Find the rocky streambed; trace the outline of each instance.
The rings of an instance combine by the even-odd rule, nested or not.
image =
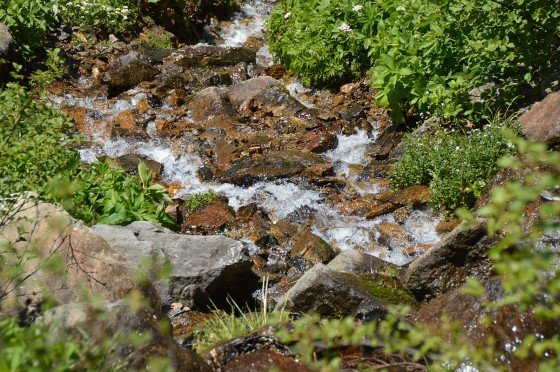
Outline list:
[[[274,307],[297,313],[315,312],[327,317],[349,315],[364,320],[383,318],[389,304],[409,304],[427,322],[432,313],[446,312],[445,295],[464,305],[473,299],[460,299],[459,289],[469,275],[485,280],[494,275],[487,248],[495,242],[485,234],[484,220],[466,231],[455,229],[457,221],[446,221],[427,205],[430,189],[418,186],[396,192],[390,189],[386,179],[391,162],[398,156],[397,146],[405,132],[391,123],[386,112],[376,107],[368,81],[363,80],[334,89],[306,89],[280,65],[274,64],[263,39],[262,25],[271,4],[248,0],[231,21],[215,22],[206,31],[203,43],[170,49],[149,48],[140,43],[125,43],[113,37],[109,42],[96,42],[88,35],[77,32],[78,44],[62,37],[60,43],[71,63],[74,78],[50,86],[48,98],[75,120],[77,130],[87,138],[79,153],[86,164],[105,159],[135,173],[139,161],[144,161],[175,200],[166,210],[177,219],[179,234],[143,221],[123,227],[97,225],[89,229],[48,204],[26,205],[20,212],[42,220],[54,215],[68,220],[60,236],[73,238],[50,242],[77,263],[76,276],[89,283],[92,293],[100,294],[108,301],[104,305],[118,320],[126,310],[115,301],[134,288],[131,271],[149,256],[157,268],[171,263],[171,281],[165,284],[155,275],[142,291],[153,299],[154,314],[130,318],[120,326],[140,332],[155,328],[154,320],[171,317],[177,342],[189,337],[198,316],[212,305],[226,308],[228,296],[241,303],[265,296]],[[216,347],[204,357],[218,369],[247,357],[247,345],[259,344],[262,359],[291,370],[304,367],[281,355],[290,354],[267,335],[262,333]],[[152,355],[172,355],[179,369],[204,370],[208,367],[199,356],[170,344],[170,334],[163,334],[145,352]],[[72,306],[79,296],[74,281],[59,283],[58,301],[68,304],[43,316],[65,319],[71,327],[85,319],[69,320],[68,313],[88,315]],[[516,329],[499,339],[504,350],[519,341],[533,319],[516,319],[513,326],[496,312],[497,328]],[[28,315],[32,319],[34,306],[42,301],[31,284],[23,290]],[[212,190],[212,200],[191,209],[187,200]],[[479,315],[468,313],[462,320],[468,329],[477,329]],[[420,305],[420,301],[435,299],[435,305]],[[250,359],[239,370],[258,363]],[[89,255],[74,255],[75,247]],[[264,277],[269,286],[259,291]],[[495,287],[492,293],[499,297],[501,291]],[[72,239],[82,245],[66,245]]]

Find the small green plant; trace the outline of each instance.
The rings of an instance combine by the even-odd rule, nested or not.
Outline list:
[[[50,85],[63,76],[64,70],[64,59],[60,55],[60,50],[61,49],[57,48],[47,51],[47,58],[45,62],[46,70],[38,70],[32,73],[30,80],[30,84],[34,87],[39,89],[42,95]]]
[[[146,44],[148,47],[162,49],[172,49],[176,46],[173,40],[173,35],[160,28],[150,29],[145,32],[146,36]]]
[[[196,210],[202,206],[207,204],[219,198],[222,195],[211,190],[208,191],[195,194],[189,197],[185,202],[185,206],[191,211]]]
[[[118,168],[114,169],[104,162],[100,162],[84,168],[76,174],[76,178],[73,184],[75,191],[71,192],[69,198],[60,198],[64,207],[74,216],[89,224],[101,223],[105,224],[124,225],[137,220],[147,220],[171,228],[175,228],[175,221],[165,213],[165,203],[171,200],[164,187],[158,184],[150,185],[152,176],[145,164],[141,162],[138,167],[139,177],[127,175],[124,170]]]
[[[428,185],[431,190],[430,200],[433,205],[451,212],[460,207],[471,207],[487,183],[499,169],[498,161],[502,156],[515,154],[515,147],[507,135],[507,130],[511,125],[508,120],[503,121],[498,117],[490,124],[480,129],[475,129],[464,135],[458,129],[444,130],[440,128],[433,134],[422,135],[418,138],[408,134],[401,143],[403,154],[393,166],[389,176],[392,187],[397,188],[403,188],[415,185]]]
[[[41,48],[45,40],[47,32],[51,31],[55,27],[57,20],[57,8],[55,0],[3,0],[0,9],[0,22],[5,24],[9,29],[14,39],[14,47],[17,54],[27,61],[33,59],[37,50]]]

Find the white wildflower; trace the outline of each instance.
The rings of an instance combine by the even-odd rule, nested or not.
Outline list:
[[[342,23],[338,28],[338,30],[346,32],[352,32],[352,29],[347,23],[343,22]]]
[[[291,16],[292,13],[291,12],[287,12],[284,16],[284,17],[282,18],[287,19]]]
[[[352,9],[352,11],[357,12],[358,12],[364,7],[361,5],[355,5]]]
[[[396,11],[399,12],[403,12],[407,9],[403,6],[400,6],[396,8]]]

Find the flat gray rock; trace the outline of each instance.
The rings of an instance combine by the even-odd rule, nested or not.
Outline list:
[[[205,309],[213,303],[218,307],[225,306],[228,295],[240,304],[246,300],[257,287],[258,278],[252,271],[252,262],[244,243],[223,236],[213,235],[204,236],[192,235],[181,235],[147,221],[139,221],[126,226],[97,225],[92,228],[95,233],[103,237],[114,250],[136,264],[141,264],[149,256],[157,268],[168,262],[171,266],[171,277],[169,283],[158,281],[155,286],[164,304],[174,301],[180,302],[192,308]]]

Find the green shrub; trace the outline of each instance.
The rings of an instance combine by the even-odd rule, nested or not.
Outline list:
[[[403,188],[415,185],[428,185],[431,190],[431,203],[436,206],[451,211],[459,207],[471,207],[480,193],[499,168],[498,161],[502,156],[515,154],[515,149],[507,134],[507,128],[512,126],[506,121],[497,120],[481,129],[474,129],[467,134],[461,133],[457,130],[448,130],[438,129],[434,134],[428,134],[417,137],[410,135],[405,136],[400,146],[404,153],[393,166],[389,178],[393,188]]]
[[[119,34],[129,33],[136,28],[136,22],[141,18],[142,12],[141,6],[142,0],[58,0],[61,17],[65,23],[82,27],[90,27],[99,32],[103,32]]]
[[[175,221],[165,213],[165,202],[172,202],[164,187],[158,184],[149,185],[152,176],[144,163],[140,163],[138,167],[140,177],[127,175],[123,169],[114,169],[104,162],[100,162],[84,168],[77,174],[74,183],[75,191],[71,193],[69,199],[62,198],[63,206],[74,216],[91,225],[97,223],[119,225],[125,225],[137,220],[147,220],[171,228],[175,228]]]
[[[376,101],[378,105],[390,108],[393,119],[401,123],[407,114],[418,114],[424,116],[465,117],[476,121],[514,99],[520,88],[530,82],[538,83],[558,66],[560,41],[560,3],[546,0],[518,0],[511,2],[488,0],[406,0],[402,1],[382,0],[371,2],[360,0],[283,0],[273,10],[267,26],[271,52],[307,83],[327,83],[347,80],[370,68],[373,88],[377,88]],[[497,85],[483,93],[481,99],[470,99],[469,92],[474,88],[482,86],[491,80]]]
[[[9,28],[14,40],[14,45],[16,53],[28,61],[34,58],[36,51],[44,44],[46,33],[54,29],[57,21],[56,16],[55,0],[2,0],[2,6],[0,6],[0,22],[4,23]]]

